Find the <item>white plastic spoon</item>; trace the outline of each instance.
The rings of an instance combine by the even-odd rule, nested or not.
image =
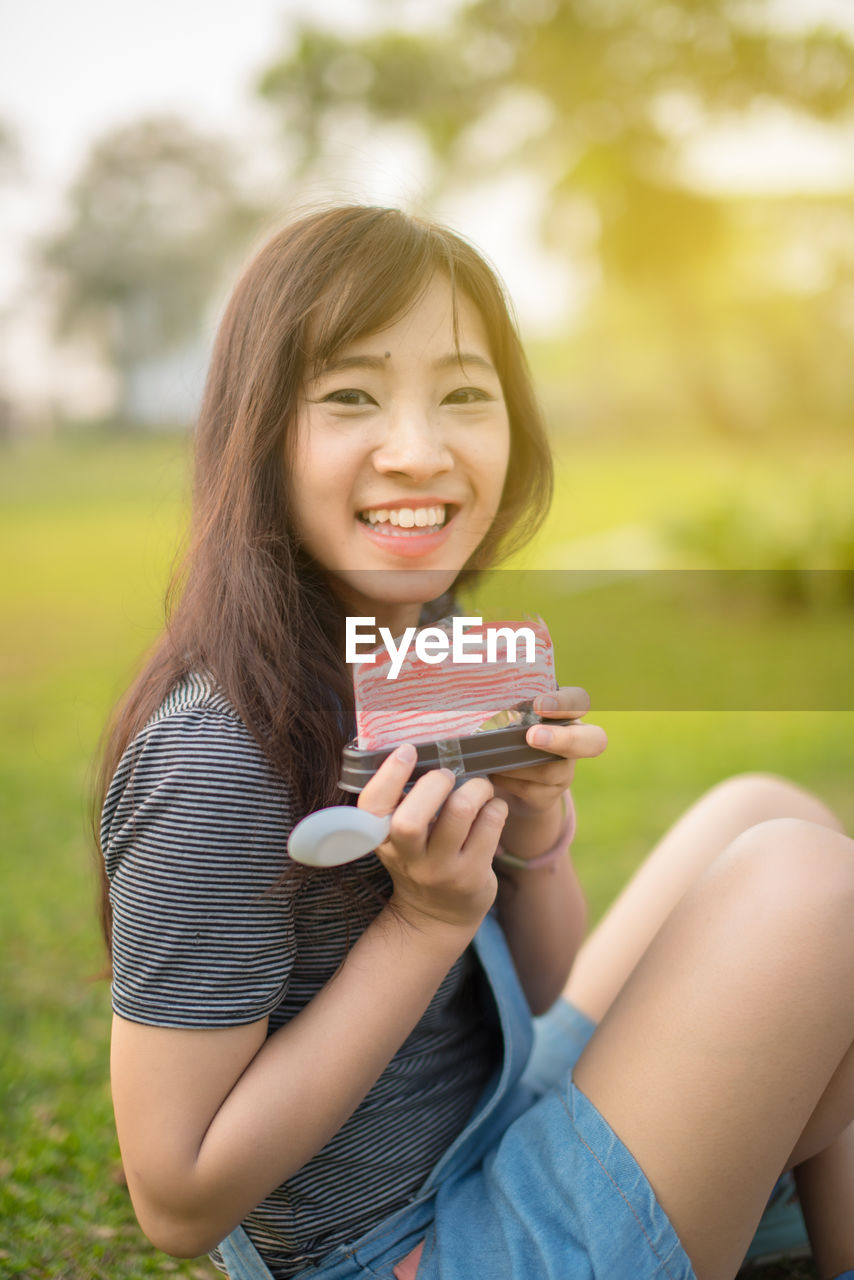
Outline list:
[[[288,851],[292,859],[308,866],[325,867],[341,865],[367,855],[388,837],[390,829],[390,816],[380,817],[352,806],[334,806],[316,811],[299,822],[292,830],[288,842]]]

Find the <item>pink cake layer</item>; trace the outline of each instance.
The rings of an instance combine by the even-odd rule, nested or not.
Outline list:
[[[487,623],[480,629],[466,627],[466,653],[482,652],[482,664],[455,664],[450,653],[444,662],[433,665],[420,661],[411,645],[396,680],[387,678],[392,662],[383,646],[376,650],[376,664],[361,663],[354,670],[358,744],[359,749],[377,749],[404,741],[416,742],[464,736],[477,730],[484,721],[519,702],[553,691],[556,686],[554,652],[548,629],[541,621]],[[506,660],[506,641],[498,636],[495,662],[486,659],[486,630],[498,628],[516,629],[530,627],[536,638],[535,662],[526,664],[524,640],[519,642],[515,663]]]

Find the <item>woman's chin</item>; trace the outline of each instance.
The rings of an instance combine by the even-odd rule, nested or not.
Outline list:
[[[452,587],[460,571],[459,567],[449,568],[414,568],[341,571],[335,575],[343,598],[347,604],[349,613],[356,605],[367,616],[377,617],[382,613],[408,607],[416,610],[426,603],[440,597]]]

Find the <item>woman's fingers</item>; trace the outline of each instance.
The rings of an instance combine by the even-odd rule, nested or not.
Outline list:
[[[533,706],[541,716],[573,721],[569,724],[545,723],[530,726],[526,732],[526,742],[536,749],[548,752],[553,757],[495,777],[498,790],[509,798],[513,814],[545,811],[573,781],[575,760],[599,756],[607,747],[607,736],[601,727],[580,722],[579,718],[589,710],[589,699],[585,690],[575,687],[562,687],[550,698],[537,698]]]
[[[556,718],[560,719],[577,718],[586,714],[590,709],[590,699],[586,689],[574,686],[561,686],[550,694],[537,697],[533,705],[534,712],[544,718]]]
[[[458,852],[462,850],[478,817],[494,796],[494,787],[487,777],[476,777],[465,783],[446,799],[430,837],[430,847],[439,855]]]
[[[531,802],[535,808],[540,809],[552,802],[570,786],[573,780],[573,762],[559,761],[560,772],[553,772],[550,764],[528,767],[524,772],[516,771],[493,775],[497,794],[514,797]]]
[[[452,771],[447,769],[430,770],[421,777],[396,808],[391,821],[390,838],[398,850],[411,856],[425,852],[429,832],[432,825],[453,791],[456,779]]]
[[[417,759],[417,749],[410,743],[404,743],[397,747],[384,761],[362,790],[357,801],[357,807],[381,817],[391,814],[400,801],[404,787],[409,779]]]
[[[452,771],[445,769],[431,770],[422,776],[404,796],[403,789],[411,775],[416,753],[411,744],[404,744],[385,760],[359,795],[358,807],[381,816],[392,814],[389,839],[398,852],[410,857],[425,854],[428,840],[439,852],[458,851],[480,809],[493,795],[493,785],[485,778],[472,779],[454,792],[456,778]]]
[[[509,807],[504,799],[494,796],[479,810],[471,826],[461,850],[464,854],[477,856],[485,855],[492,859],[500,839],[509,812]]]
[[[456,776],[448,769],[431,770],[419,779],[392,812],[389,837],[376,850],[394,882],[394,900],[403,914],[416,922],[432,921],[475,929],[494,900],[498,882],[491,862],[508,811],[505,801],[494,800],[492,784],[485,778],[470,779],[455,791]],[[401,778],[393,763],[367,796],[372,808],[377,803],[387,804]]]
[[[530,745],[550,752],[565,759],[592,758],[601,754],[607,746],[607,735],[600,726],[583,724],[574,724],[569,726],[553,725],[536,725],[529,728],[526,734],[526,741]]]
[[[563,725],[546,723],[532,726],[527,730],[526,740],[529,745],[552,753],[564,759],[591,758],[600,755],[607,747],[607,737],[602,727],[578,723]],[[573,686],[562,686],[549,695],[539,696],[534,702],[534,711],[544,719],[567,720],[579,721],[590,709],[590,699],[585,689]],[[547,781],[545,774],[541,774],[542,781]]]

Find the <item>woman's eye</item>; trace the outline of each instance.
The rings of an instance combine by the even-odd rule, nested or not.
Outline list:
[[[472,387],[463,387],[454,390],[445,397],[442,402],[444,404],[459,405],[468,404],[485,401],[492,398],[484,391],[480,389]]]
[[[358,407],[368,405],[376,405],[374,398],[364,391],[354,388],[344,388],[331,392],[323,397],[323,402]]]

